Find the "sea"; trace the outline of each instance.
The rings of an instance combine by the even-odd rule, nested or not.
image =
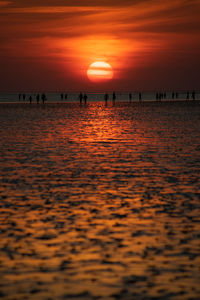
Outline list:
[[[60,94],[47,94],[47,103],[31,104],[18,99],[18,93],[1,95],[0,112],[0,298],[6,300],[41,299],[48,300],[77,299],[100,300],[131,299],[142,300],[196,300],[200,298],[200,142],[199,136],[200,122],[200,100],[185,100],[185,94],[179,95],[177,101],[171,99],[170,95],[158,102],[148,94],[143,95],[142,101],[129,101],[127,94],[117,96],[115,103],[111,102],[111,94],[107,105],[101,93],[95,97],[89,94],[87,104],[79,105],[78,93],[69,95],[67,99],[60,101]]]

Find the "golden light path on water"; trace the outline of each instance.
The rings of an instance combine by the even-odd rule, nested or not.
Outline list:
[[[0,117],[1,125],[0,129],[1,151],[0,162],[2,175],[0,189],[0,226],[1,230],[0,251],[1,299],[87,299],[91,300],[100,299],[165,299],[170,300],[194,298],[199,294],[199,216],[198,184],[199,176],[199,106],[197,101],[176,103],[118,103],[114,106],[109,102],[107,107],[102,103],[93,103],[83,106],[73,103],[61,104],[49,103],[45,105],[13,104],[1,104]]]

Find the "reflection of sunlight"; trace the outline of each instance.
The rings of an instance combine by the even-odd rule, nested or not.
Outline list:
[[[126,122],[122,119],[120,114],[121,110],[119,107],[109,107],[107,110],[103,104],[97,108],[95,105],[87,108],[88,117],[83,124],[80,135],[78,138],[79,141],[83,142],[88,149],[88,143],[111,143],[113,148],[118,142],[125,143],[132,143],[134,140],[134,144],[144,143],[146,139],[140,131],[135,130],[133,135],[133,122],[125,120]],[[129,135],[125,128],[129,127]]]
[[[90,114],[89,123],[87,119],[87,121],[85,125],[86,126],[85,131],[86,134],[82,137],[85,141],[96,142],[106,142],[117,139],[121,136],[121,132],[122,128],[120,126],[117,119],[113,118],[110,110],[107,110],[102,106],[97,112],[94,107],[92,110],[90,108]]]

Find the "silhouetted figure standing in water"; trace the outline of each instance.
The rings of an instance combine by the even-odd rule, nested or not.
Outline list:
[[[172,99],[174,99],[175,94],[176,93],[172,92]]]
[[[36,97],[37,104],[39,104],[40,96],[38,93]]]
[[[29,99],[30,105],[32,102],[32,96],[30,96]]]
[[[67,94],[65,94],[65,99],[67,99]]]
[[[186,100],[189,100],[189,92],[187,92]]]
[[[195,100],[195,91],[193,91],[192,94],[192,99]]]
[[[156,100],[158,100],[159,96],[157,92],[156,95]]]
[[[87,98],[88,98],[87,94],[84,94],[83,98],[84,100],[85,105],[87,102]]]
[[[45,94],[43,93],[41,96],[41,97],[43,104],[44,104],[47,99]]]
[[[132,93],[129,93],[129,102],[132,102]]]
[[[115,92],[113,92],[112,98],[113,104],[115,104],[116,96]]]
[[[26,98],[26,94],[23,94],[23,100],[24,102]]]
[[[142,101],[142,95],[143,94],[139,93],[139,101]]]
[[[107,102],[109,97],[107,93],[104,95],[104,99],[107,106]]]
[[[19,101],[21,100],[21,94],[18,95]]]
[[[63,94],[61,92],[60,98],[61,96],[61,100],[63,100]]]
[[[82,104],[83,96],[83,94],[81,93],[79,94],[80,106]]]

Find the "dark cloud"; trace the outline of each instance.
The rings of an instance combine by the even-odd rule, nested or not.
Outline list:
[[[148,6],[164,4],[168,5],[170,3],[177,5],[180,7],[193,7],[194,5],[199,6],[199,0],[181,0],[177,1],[165,0],[115,0],[84,0],[86,1],[78,0],[56,0],[58,1],[52,0],[28,0],[30,1],[22,0],[17,0],[5,1],[1,0],[0,3],[6,2],[5,3],[9,2],[15,7],[34,7],[53,6],[51,7],[57,6],[76,7],[80,6],[85,7],[89,6],[94,7],[115,7],[119,6],[121,7],[139,5],[143,4],[143,3]]]
[[[122,6],[133,5],[139,3],[147,1],[145,0],[97,0],[86,0],[84,1],[80,0],[76,0],[70,1],[72,0],[56,0],[58,1],[52,0],[28,0],[30,1],[22,0],[14,0],[16,1],[11,1],[13,2],[13,6],[19,7],[23,7],[42,6],[104,6],[102,7],[109,6]]]

